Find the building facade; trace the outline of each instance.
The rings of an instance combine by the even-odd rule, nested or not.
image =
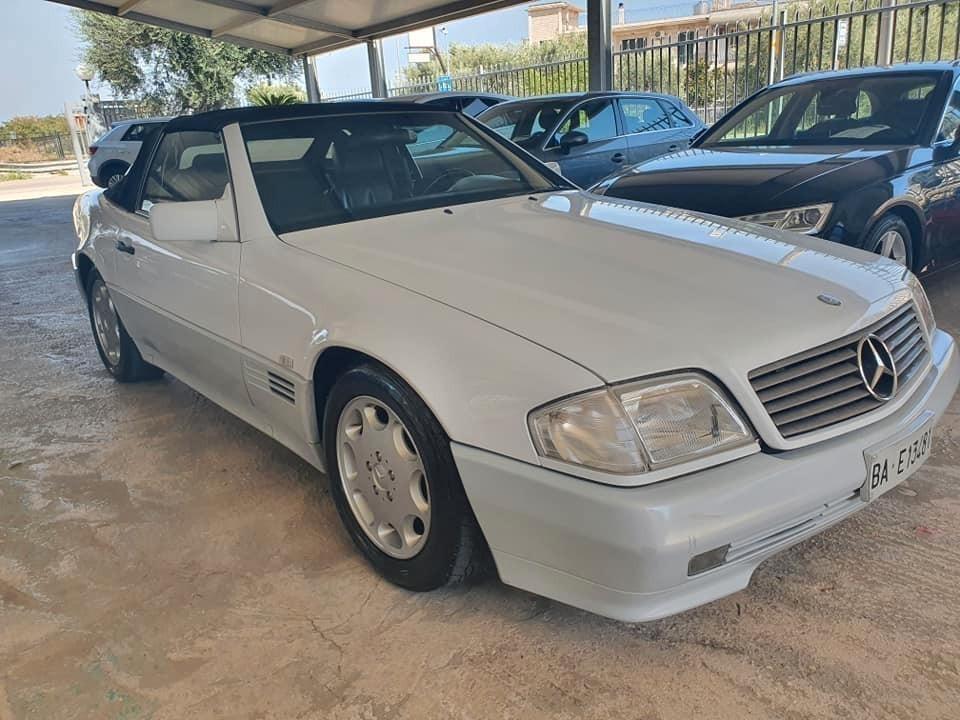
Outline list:
[[[682,17],[632,22],[627,22],[624,4],[620,3],[613,17],[612,42],[614,50],[637,50],[656,45],[675,43],[722,34],[727,28],[731,30],[739,24],[757,24],[762,18],[763,8],[755,2],[733,3],[729,0],[713,0],[712,4],[705,0],[699,0],[692,8],[692,14]],[[585,15],[584,10],[568,1],[542,3],[528,7],[528,41],[536,44],[555,39],[566,34],[585,31]]]

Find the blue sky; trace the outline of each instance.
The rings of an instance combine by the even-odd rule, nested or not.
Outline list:
[[[0,28],[0,122],[16,115],[33,114],[43,115],[63,112],[64,101],[80,99],[84,88],[73,71],[79,60],[79,47],[71,25],[69,8],[40,0],[0,0],[4,7],[4,23]],[[448,35],[440,43],[518,42],[527,35],[526,4],[517,7],[447,24]],[[318,64],[320,85],[325,94],[369,89],[369,81],[365,47],[355,47],[320,57]],[[626,0],[628,21],[687,14],[693,8],[694,0]],[[405,54],[406,35],[384,40],[384,53],[388,76],[392,78]],[[104,89],[104,96],[109,95],[109,89]]]

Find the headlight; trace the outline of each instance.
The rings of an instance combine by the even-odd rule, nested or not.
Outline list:
[[[738,447],[753,442],[754,437],[732,402],[707,378],[692,372],[645,381],[629,383],[591,392],[558,402],[533,412],[529,422],[533,439],[539,454],[543,457],[617,474],[636,474]]]
[[[832,207],[831,203],[820,204],[742,216],[738,219],[779,229],[802,233],[813,234],[822,230],[829,216]]]
[[[918,310],[921,319],[927,332],[928,336],[932,335],[936,327],[934,314],[930,303],[925,291],[917,277],[911,273],[907,282],[912,294],[914,302]]]

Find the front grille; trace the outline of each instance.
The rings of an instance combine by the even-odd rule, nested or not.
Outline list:
[[[923,329],[912,303],[907,302],[882,320],[849,336],[752,371],[748,376],[751,384],[783,438],[793,437],[832,425],[879,408],[885,403],[870,395],[861,377],[857,357],[857,347],[862,337],[871,334],[879,336],[891,351],[898,376],[898,394],[903,391],[927,364],[929,353]]]

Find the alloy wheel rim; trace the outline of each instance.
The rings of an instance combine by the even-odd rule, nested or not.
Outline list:
[[[108,177],[107,186],[111,188],[121,181],[123,177],[123,173],[116,173]]]
[[[357,396],[345,406],[338,421],[336,436],[338,466],[341,485],[349,506],[360,527],[377,548],[393,558],[411,559],[423,548],[430,531],[432,510],[428,484],[422,459],[405,425],[385,403],[370,396]]]
[[[907,260],[907,252],[905,239],[901,233],[895,230],[888,230],[878,240],[874,249],[874,252],[890,259],[902,265],[906,266]]]
[[[118,318],[113,303],[103,282],[98,279],[94,286],[92,296],[92,307],[95,331],[101,348],[111,366],[118,366],[120,359],[120,342]]]

